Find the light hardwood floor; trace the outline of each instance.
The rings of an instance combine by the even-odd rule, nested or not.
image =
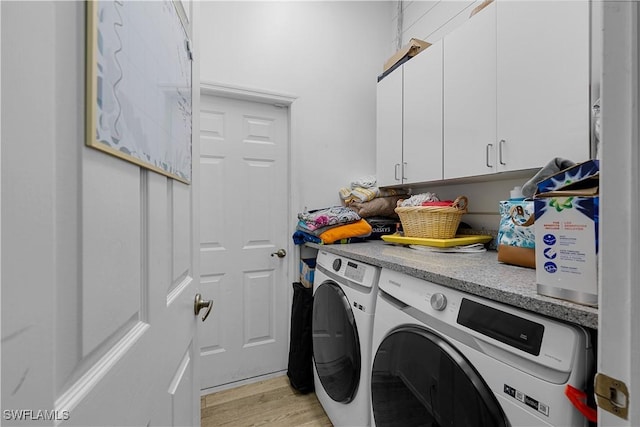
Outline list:
[[[229,426],[238,427],[261,426],[294,427],[303,426],[310,427],[333,426],[329,420],[314,393],[301,394],[291,387],[287,375],[278,377],[218,392],[201,397],[201,427]]]

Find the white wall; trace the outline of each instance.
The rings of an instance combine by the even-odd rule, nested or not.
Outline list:
[[[384,62],[390,54],[388,44],[393,2],[363,1],[223,2],[201,2],[201,79],[203,83],[212,82],[297,96],[291,110],[293,210],[321,208],[340,203],[337,190],[355,178],[375,173],[375,142],[376,81]]]

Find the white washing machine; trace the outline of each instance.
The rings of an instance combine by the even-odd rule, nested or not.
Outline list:
[[[375,306],[380,268],[346,258],[320,250],[317,259],[314,282],[314,292],[312,325],[314,370],[314,383],[317,397],[334,426],[348,426],[352,427],[369,426],[371,414],[369,388],[372,351],[371,344]]]
[[[564,392],[567,385],[584,391],[593,375],[593,351],[589,333],[584,329],[402,274],[384,269],[381,274],[374,326],[371,390],[372,426],[456,426],[491,427],[552,426],[556,427],[587,426],[589,421],[570,403]]]

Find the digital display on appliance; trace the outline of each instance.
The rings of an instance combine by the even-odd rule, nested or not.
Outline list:
[[[366,267],[350,261],[348,261],[345,270],[345,277],[358,282],[362,282],[363,278],[364,278],[365,272]]]

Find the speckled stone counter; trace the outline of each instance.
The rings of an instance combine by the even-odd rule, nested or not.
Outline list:
[[[535,270],[531,269],[503,264],[497,261],[497,253],[493,251],[481,253],[440,253],[420,251],[379,241],[352,244],[320,245],[306,243],[307,246],[410,275],[421,279],[504,303],[554,318],[588,327],[594,329],[598,328],[598,309],[558,299],[538,295],[536,289]]]

